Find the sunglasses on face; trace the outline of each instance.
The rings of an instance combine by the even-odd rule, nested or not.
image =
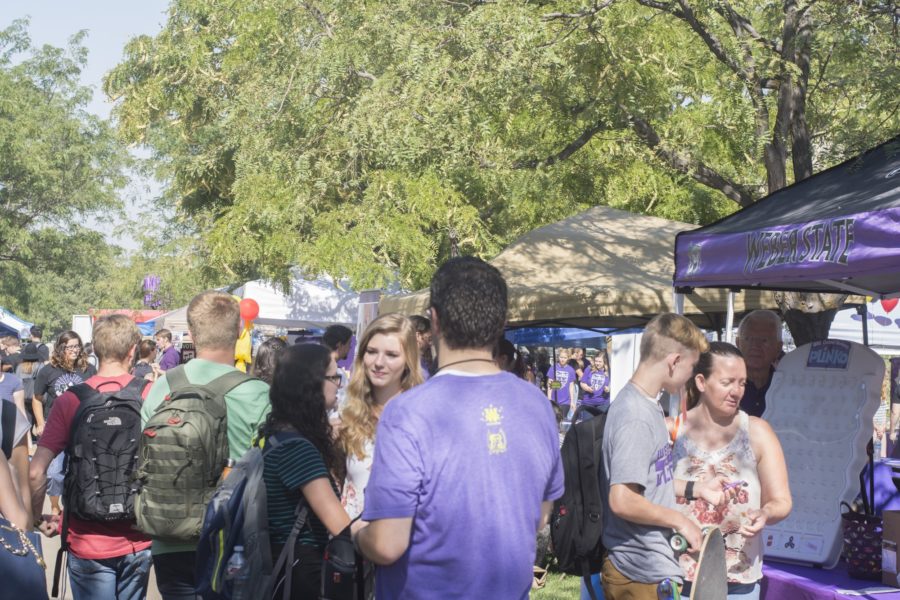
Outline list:
[[[342,383],[342,380],[341,375],[337,374],[334,375],[327,375],[326,374],[325,379],[331,382],[340,388]]]

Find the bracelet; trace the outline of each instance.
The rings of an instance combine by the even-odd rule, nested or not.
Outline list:
[[[692,501],[696,499],[693,494],[694,484],[695,482],[692,480],[686,483],[685,490],[685,499],[688,501]]]

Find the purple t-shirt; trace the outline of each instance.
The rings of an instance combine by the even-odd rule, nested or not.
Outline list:
[[[159,365],[160,370],[165,371],[180,365],[180,355],[177,349],[173,346],[169,346],[162,354]]]
[[[535,387],[509,373],[473,376],[445,372],[391,400],[378,423],[373,466],[365,495],[364,519],[413,518],[409,549],[395,564],[377,569],[377,598],[482,598],[527,599],[531,587],[541,502],[560,498],[564,485],[556,422],[550,405]]]
[[[584,371],[581,382],[592,388],[595,392],[591,393],[585,392],[582,398],[582,403],[585,405],[599,407],[608,405],[610,401],[610,396],[609,391],[604,388],[608,388],[610,381],[608,374],[604,370],[594,371],[591,366]]]
[[[551,386],[551,398],[559,405],[569,405],[571,401],[569,384],[573,382],[577,382],[577,376],[575,371],[572,367],[567,365],[562,367],[557,364],[550,367],[547,372],[548,386]]]

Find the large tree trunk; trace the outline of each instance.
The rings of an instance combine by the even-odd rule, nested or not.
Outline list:
[[[812,24],[809,10],[800,10],[794,0],[785,0],[782,59],[798,67],[798,73],[784,72],[779,92],[779,108],[772,142],[766,149],[766,163],[770,193],[774,192],[772,186],[781,183],[779,188],[785,186],[786,156],[774,172],[769,164],[782,149],[780,145],[789,132],[791,143],[791,159],[795,181],[801,181],[813,175],[813,152],[806,117],[808,81],[809,83]],[[797,346],[816,341],[827,339],[836,312],[842,307],[848,295],[789,292],[780,292],[775,295],[785,321]]]
[[[775,298],[797,347],[810,342],[827,339],[834,316],[841,307],[848,295],[792,292],[775,292]]]

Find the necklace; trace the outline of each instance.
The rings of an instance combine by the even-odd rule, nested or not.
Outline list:
[[[660,395],[659,394],[653,395],[651,394],[644,388],[633,379],[628,380],[643,393],[646,397],[651,398],[656,398]]]
[[[478,358],[474,358],[470,359],[466,359],[453,362],[443,365],[437,369],[436,374],[442,370],[449,367],[464,363],[471,362],[484,362],[495,363],[494,359]]]

